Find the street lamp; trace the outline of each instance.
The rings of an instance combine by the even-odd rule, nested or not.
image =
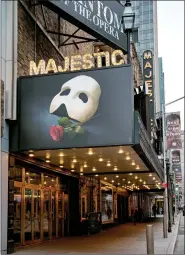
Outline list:
[[[128,0],[126,0],[125,7],[124,5],[124,10],[122,18],[122,20],[124,31],[127,35],[127,63],[130,64],[130,35],[134,26],[135,17],[135,13],[133,11],[131,6],[131,2]]]

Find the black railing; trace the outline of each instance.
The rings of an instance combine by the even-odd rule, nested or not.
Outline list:
[[[157,154],[154,149],[148,136],[148,134],[142,121],[140,116],[138,112],[135,112],[135,142],[136,144],[139,143],[142,149],[150,163],[158,174],[161,179],[163,179],[164,176],[163,169],[162,165],[159,160]]]

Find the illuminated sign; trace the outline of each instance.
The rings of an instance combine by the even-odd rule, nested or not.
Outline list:
[[[145,91],[147,91],[150,97],[150,109],[151,125],[153,125],[154,114],[154,110],[153,93],[153,55],[152,51],[148,50],[145,50],[143,54],[143,76]]]
[[[43,60],[39,60],[38,65],[33,61],[30,61],[30,67],[29,74],[31,75],[46,74],[52,72],[56,73],[58,72],[79,71],[83,69],[85,70],[95,68],[95,67],[100,68],[102,67],[102,61],[104,58],[105,62],[105,66],[108,67],[112,65],[115,66],[119,66],[125,64],[127,60],[125,56],[121,50],[116,50],[111,53],[111,55],[108,51],[106,52],[101,52],[90,54],[80,55],[76,55],[69,57],[65,57],[64,61],[63,66],[57,66],[54,59],[49,59],[47,63]]]

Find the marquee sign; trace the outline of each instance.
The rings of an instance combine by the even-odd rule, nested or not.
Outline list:
[[[84,0],[80,1],[81,0],[54,0],[56,1],[51,0],[43,1],[40,0],[44,5],[56,12],[60,14],[62,18],[77,26],[98,39],[100,38],[103,41],[114,48],[119,48],[126,52],[127,50],[127,41],[126,36],[123,30],[122,18],[123,14],[124,8],[118,1],[103,1],[87,0],[89,1]]]
[[[153,125],[154,114],[154,110],[153,93],[153,55],[152,51],[148,50],[145,50],[143,54],[143,74],[144,82],[145,92],[146,90],[148,95],[149,93],[150,99],[150,111],[151,125]]]
[[[78,148],[133,144],[133,114],[134,110],[133,99],[133,83],[132,68],[129,64],[116,67],[108,67],[97,69],[49,74],[24,77],[20,77],[18,81],[18,121],[11,126],[11,134],[10,148],[11,152],[33,150],[71,148]]]

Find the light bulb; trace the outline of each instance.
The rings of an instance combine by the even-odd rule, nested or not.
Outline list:
[[[137,164],[136,170],[139,170],[140,168]]]
[[[132,175],[132,173],[128,174],[131,175]]]
[[[73,158],[73,163],[77,163],[76,157],[74,160]]]
[[[107,180],[107,177],[104,177],[104,180]]]
[[[112,183],[114,183],[114,180],[112,180]]]
[[[153,177],[153,180],[155,180],[155,177]]]
[[[71,169],[71,172],[75,172],[75,170],[73,169]]]
[[[84,168],[87,168],[87,165],[88,164],[84,163]]]
[[[150,172],[149,176],[151,177],[152,175]]]
[[[114,171],[117,171],[118,169],[116,165],[114,168]]]
[[[125,160],[126,158],[126,160],[130,160],[130,156],[126,156]]]
[[[135,179],[138,179],[137,175],[136,177],[135,175]]]
[[[103,160],[102,156],[101,158],[100,156],[99,161],[102,162]]]
[[[46,163],[50,163],[50,160],[48,159],[46,159]]]
[[[89,149],[88,154],[91,155],[93,154],[93,150],[91,149]]]
[[[135,166],[135,162],[134,161],[130,164],[134,166]]]
[[[111,164],[109,161],[107,164],[108,167],[112,165]]]
[[[61,165],[60,164],[60,168],[63,168],[65,166]]]
[[[119,186],[120,184],[121,183],[116,184]]]
[[[94,171],[95,173],[96,169],[95,166],[94,168],[93,166],[92,171]]]
[[[119,178],[118,174],[116,177],[117,178]]]
[[[98,177],[98,174],[94,175],[97,177]]]
[[[128,184],[130,184],[130,181],[128,181]]]
[[[83,176],[83,173],[80,173],[81,176]]]
[[[124,151],[120,148],[118,152],[120,154],[122,154]]]
[[[29,153],[29,157],[34,157],[34,153]]]

